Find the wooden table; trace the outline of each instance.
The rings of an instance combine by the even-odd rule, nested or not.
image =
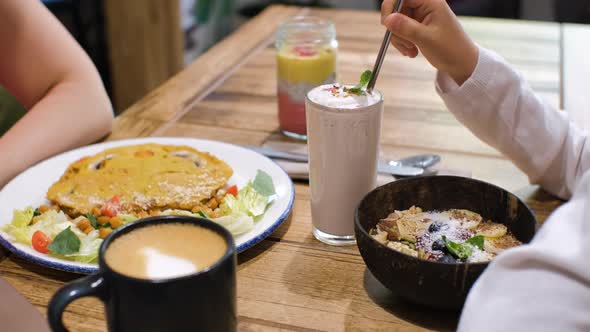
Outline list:
[[[239,256],[238,289],[239,325],[241,330],[367,330],[371,329],[411,331],[425,329],[449,330],[455,327],[458,314],[433,312],[405,302],[387,291],[368,273],[356,247],[339,248],[327,246],[312,239],[308,184],[297,183],[295,207],[290,218],[273,234],[258,245]],[[138,102],[119,117],[110,139],[146,136],[176,136],[206,138],[240,144],[261,144],[268,140],[281,139],[277,133],[275,61],[272,40],[276,26],[287,18],[308,10],[294,7],[272,7],[201,57],[189,67]],[[432,152],[442,155],[444,167],[472,172],[473,176],[499,185],[517,193],[532,207],[541,221],[562,203],[527,183],[527,178],[499,153],[478,140],[446,111],[433,86],[434,71],[423,58],[413,60],[402,57],[391,47],[377,87],[387,95],[383,126],[382,147],[384,153],[394,157],[402,157],[417,153]],[[564,58],[578,64],[583,58],[569,51],[581,47],[576,39],[586,45],[590,31],[587,27],[571,27],[556,24],[470,18],[462,18],[464,26],[477,42],[499,52],[519,69],[537,92],[558,109],[569,102],[569,97],[584,88],[570,64],[564,64]],[[353,82],[362,70],[371,67],[382,37],[383,30],[376,12],[313,10],[313,14],[330,18],[337,24],[339,44],[339,80]],[[44,313],[50,296],[63,284],[80,276],[45,269],[9,255],[0,264],[0,275],[13,285]],[[65,316],[67,324],[75,331],[101,331],[105,329],[102,304],[97,300],[85,299],[72,304]],[[569,36],[570,27],[576,34]]]

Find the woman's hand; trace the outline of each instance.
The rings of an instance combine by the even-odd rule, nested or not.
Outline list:
[[[456,17],[445,0],[405,0],[401,13],[391,14],[396,0],[384,0],[381,7],[382,23],[393,33],[392,44],[404,55],[412,58],[417,57],[419,50],[431,64],[440,71],[448,73],[460,86],[471,76],[478,62],[478,48],[464,31]]]

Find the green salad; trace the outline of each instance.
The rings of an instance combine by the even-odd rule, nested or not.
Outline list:
[[[110,234],[113,229],[137,220],[137,216],[130,214],[119,213],[114,207],[113,201],[117,201],[115,197],[104,205],[112,218],[110,223],[101,223],[101,217],[90,214],[73,219],[56,206],[49,208],[36,208],[28,207],[22,210],[14,210],[12,222],[4,226],[2,230],[12,236],[15,242],[27,245],[39,252],[63,259],[85,263],[96,263],[98,258],[98,250],[104,238]],[[271,177],[263,171],[258,170],[256,177],[239,190],[234,186],[227,189],[227,193],[219,205],[216,218],[209,217],[206,213],[172,209],[161,211],[156,215],[184,215],[209,219],[223,226],[235,236],[249,232],[254,226],[256,221],[262,217],[276,197],[275,188]]]

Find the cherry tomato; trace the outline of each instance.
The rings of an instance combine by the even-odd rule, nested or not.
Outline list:
[[[47,235],[41,231],[38,230],[33,234],[32,239],[32,247],[37,251],[43,253],[48,253],[49,251],[47,247],[51,242],[51,241]]]
[[[229,187],[226,191],[227,193],[233,195],[233,196],[237,196],[238,194],[238,189],[237,185],[233,185],[235,186]]]
[[[100,212],[103,215],[111,218],[117,216],[118,212],[120,211],[121,207],[120,198],[119,200],[118,196],[113,196],[112,198],[103,205]]]
[[[297,46],[293,48],[295,52],[298,56],[305,57],[313,56],[317,55],[317,51],[313,48],[308,46]]]

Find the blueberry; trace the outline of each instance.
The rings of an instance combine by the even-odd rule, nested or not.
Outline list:
[[[428,228],[428,232],[433,233],[438,231],[439,229],[440,231],[440,225],[436,223],[434,223],[434,222],[430,224]]]
[[[443,251],[447,248],[442,240],[443,239],[439,239],[435,241],[434,241],[432,245],[432,250],[436,250]]]
[[[456,263],[457,261],[457,259],[451,255],[450,254],[446,254],[440,258],[439,261],[439,262],[446,263]]]
[[[433,222],[429,225],[428,232],[432,233],[437,232],[440,230],[443,225],[441,223],[437,222]]]

